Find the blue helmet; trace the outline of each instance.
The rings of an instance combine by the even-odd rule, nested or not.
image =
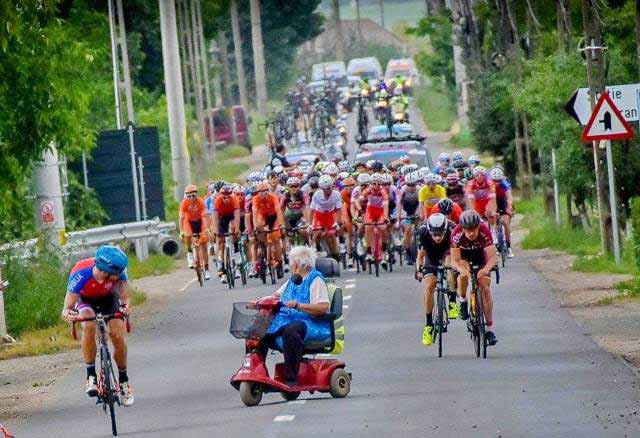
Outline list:
[[[95,258],[96,267],[102,271],[114,275],[120,275],[127,268],[128,262],[127,255],[119,248],[115,246],[103,245],[97,250]]]

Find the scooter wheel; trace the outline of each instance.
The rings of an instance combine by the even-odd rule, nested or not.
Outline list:
[[[260,384],[253,382],[241,382],[239,389],[241,401],[247,406],[257,406],[261,401],[263,393],[263,390]]]
[[[349,394],[350,390],[351,378],[349,374],[342,368],[337,368],[339,369],[335,369],[331,376],[330,381],[330,394],[335,398],[344,398]]]
[[[298,392],[282,392],[280,393],[284,400],[288,401],[292,401],[296,400],[300,396],[301,392],[297,391]]]

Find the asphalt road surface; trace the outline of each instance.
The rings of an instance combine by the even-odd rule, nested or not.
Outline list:
[[[412,268],[405,267],[377,278],[346,271],[337,281],[345,295],[346,348],[343,357],[353,377],[351,394],[345,399],[333,399],[327,394],[303,394],[297,402],[284,402],[278,394],[266,394],[260,406],[248,409],[241,403],[238,392],[228,383],[231,376],[240,367],[244,352],[244,343],[228,334],[232,303],[270,294],[274,289],[251,280],[249,286],[232,291],[213,279],[202,288],[194,284],[174,296],[167,311],[154,317],[150,328],[130,337],[129,371],[135,392],[135,406],[117,410],[120,435],[132,437],[359,437],[423,437],[428,436],[489,437],[640,437],[640,407],[636,373],[619,359],[599,348],[587,333],[559,305],[546,281],[532,269],[524,253],[517,252],[502,274],[502,283],[494,287],[495,330],[500,342],[489,350],[487,359],[476,359],[464,322],[453,321],[444,339],[444,358],[438,358],[436,346],[425,348],[420,342],[424,320],[421,285],[412,278]],[[77,370],[59,383],[43,411],[13,429],[17,437],[105,437],[110,435],[109,419],[84,395],[84,369],[79,352]],[[282,356],[270,356],[270,365]]]

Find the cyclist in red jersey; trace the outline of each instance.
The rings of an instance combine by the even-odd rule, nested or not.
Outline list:
[[[490,176],[494,183],[496,188],[496,201],[497,213],[499,216],[504,229],[505,242],[507,247],[507,258],[513,258],[514,256],[511,246],[511,219],[514,210],[511,192],[511,186],[502,169],[498,167],[494,167],[490,172]]]
[[[488,225],[482,221],[478,213],[473,210],[467,210],[462,214],[459,225],[453,230],[452,237],[451,259],[453,267],[459,272],[458,281],[458,289],[461,300],[461,316],[463,320],[469,319],[469,314],[467,302],[467,289],[471,276],[471,264],[480,268],[477,274],[478,285],[482,294],[486,324],[488,330],[486,334],[489,345],[495,345],[497,340],[493,330],[493,305],[490,288],[491,279],[490,272],[497,262],[497,250],[494,244]]]
[[[387,191],[382,187],[383,180],[382,176],[378,174],[374,174],[371,178],[371,184],[368,188],[364,189],[357,202],[357,208],[362,211],[362,202],[367,202],[365,213],[364,222],[368,223],[387,224],[389,217],[389,197]],[[371,253],[371,247],[373,231],[373,226],[365,227],[365,244],[368,255]],[[387,232],[387,226],[380,226],[380,234],[383,245],[383,253],[386,252]]]
[[[464,210],[459,205],[448,198],[444,198],[430,209],[429,216],[436,213],[442,213],[452,222],[457,225]]]
[[[465,191],[467,202],[467,208],[478,212],[480,216],[488,219],[492,223],[496,210],[496,191],[495,184],[487,176],[485,168],[481,166],[477,166],[473,171],[474,179],[468,182]]]

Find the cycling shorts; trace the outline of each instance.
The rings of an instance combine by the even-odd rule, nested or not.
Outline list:
[[[424,264],[425,276],[432,276],[437,274],[438,267],[444,265],[449,255],[449,251],[445,251],[447,252],[434,254],[425,253],[425,259]]]
[[[205,229],[203,231],[203,221],[190,221],[185,218],[183,220],[183,229],[185,236],[189,237],[195,234],[200,234],[199,240],[199,244],[203,244],[208,242],[208,236]]]
[[[507,215],[512,216],[507,212],[508,206],[508,200],[505,198],[496,198],[497,211],[499,215]]]
[[[364,221],[367,222],[378,223],[385,219],[384,214],[384,208],[380,207],[368,206],[365,213],[365,217]]]
[[[285,227],[288,229],[293,229],[298,227],[303,217],[302,213],[290,213],[286,215],[285,216]]]
[[[327,230],[332,229],[336,221],[336,212],[323,212],[313,211],[313,215],[312,228],[315,229],[323,229]]]
[[[489,203],[489,200],[483,201],[478,201],[476,200],[475,204],[475,208],[478,214],[482,217],[486,217],[486,210]]]
[[[469,263],[469,265],[474,265],[482,268],[486,265],[487,261],[487,256],[485,250],[479,251],[480,250],[473,251],[469,251],[461,250],[461,259]]]
[[[217,232],[219,236],[229,233],[230,223],[234,220],[234,216],[232,215],[226,215],[224,216],[219,216],[218,219],[218,228]]]
[[[120,305],[119,292],[114,288],[107,296],[95,299],[91,299],[81,296],[76,304],[76,310],[80,312],[87,309],[91,309],[94,313],[111,314],[118,312]]]

